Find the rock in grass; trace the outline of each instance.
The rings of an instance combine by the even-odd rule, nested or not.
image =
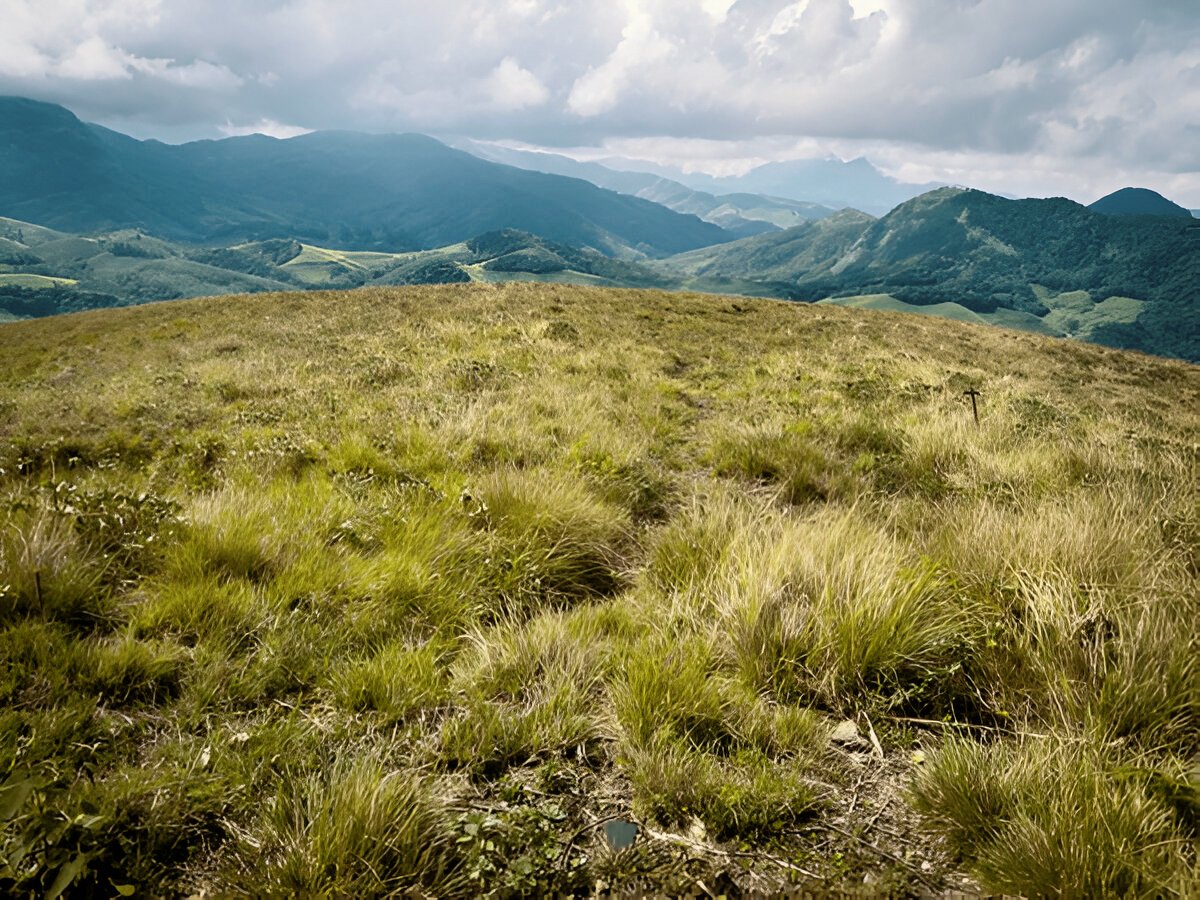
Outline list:
[[[857,725],[854,720],[847,719],[839,723],[833,730],[830,735],[830,742],[846,746],[856,746],[864,744],[865,742],[859,733]]]

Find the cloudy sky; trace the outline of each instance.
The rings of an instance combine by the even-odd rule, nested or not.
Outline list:
[[[83,118],[140,136],[175,141],[261,131],[283,137],[311,129],[405,130],[555,148],[583,157],[622,155],[675,163],[691,170],[733,175],[765,160],[865,155],[890,174],[909,181],[960,183],[1021,196],[1067,195],[1086,202],[1127,183],[1152,187],[1191,207],[1200,208],[1200,0],[439,0],[0,0],[0,92],[64,103]]]

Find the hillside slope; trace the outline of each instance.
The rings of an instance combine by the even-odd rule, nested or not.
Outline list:
[[[631,259],[615,259],[593,249],[568,246],[513,229],[502,229],[434,250],[401,253],[335,249],[283,238],[242,243],[227,247],[197,247],[160,240],[135,229],[80,236],[54,231],[20,221],[0,218],[0,312],[22,318],[196,296],[302,289],[352,288],[370,285],[398,285],[526,280],[588,285],[687,289],[776,297],[787,296],[787,288],[768,282],[668,274]]]
[[[982,315],[1007,310],[1037,317],[1050,332],[1200,361],[1200,222],[1151,217],[1100,215],[1066,199],[1012,201],[977,191],[944,188],[906,202],[881,219],[839,217],[777,234],[765,235],[684,254],[657,264],[664,269],[728,278],[754,278],[757,271],[792,287],[795,299],[818,300],[829,297],[887,294],[910,305],[957,304]],[[1139,301],[1143,306],[1136,316],[1107,316],[1109,299]],[[1050,318],[1057,308],[1087,301],[1078,329],[1064,317]]]
[[[1123,188],[1104,197],[1088,206],[1091,210],[1108,215],[1139,215],[1164,216],[1178,218],[1192,218],[1192,212],[1152,190],[1141,188]]]
[[[1200,427],[1200,368],[1180,362],[943,320],[794,303],[510,283],[259,295],[166,303],[0,325],[0,803],[0,893],[45,895],[56,882],[74,893],[376,895],[656,894],[810,891],[910,895],[952,891],[1033,896],[1194,894],[1195,755],[1200,749],[1200,656],[1195,624],[1200,558],[1196,481]],[[604,824],[637,823],[633,847],[612,853]],[[977,425],[963,391],[979,391]]]
[[[324,131],[281,141],[259,135],[170,146],[154,141],[139,141],[101,127],[84,124],[63,107],[10,97],[0,97],[0,213],[67,231],[84,232],[137,228],[176,241],[225,243],[283,237],[344,249],[418,250],[447,245],[496,228],[518,228],[552,240],[594,248],[610,254],[663,255],[727,240],[731,236],[716,226],[650,202],[600,189],[585,181],[537,173],[487,162],[420,135],[375,135]]]

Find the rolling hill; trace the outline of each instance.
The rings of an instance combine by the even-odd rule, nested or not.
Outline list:
[[[664,273],[635,260],[613,258],[592,249],[572,247],[512,229],[503,229],[433,250],[402,253],[336,249],[284,238],[241,243],[226,247],[201,247],[164,241],[134,229],[78,236],[10,219],[0,218],[0,311],[11,317],[22,318],[196,296],[302,289],[356,288],[361,286],[510,281],[517,280],[608,286],[673,288],[774,297],[786,296],[787,288],[766,282]]]
[[[165,299],[238,292],[460,282],[538,281],[599,286],[662,288],[848,304],[940,315],[1192,359],[1200,358],[1197,285],[1200,274],[1200,223],[1159,217],[1101,215],[1066,200],[1012,201],[973,191],[939,189],[901,206],[880,220],[851,209],[792,228],[656,260],[621,259],[507,228],[429,250],[401,253],[333,247],[284,237],[209,248],[172,243],[130,229],[81,237],[14,220],[0,220],[0,310],[21,317]]]
[[[1200,538],[1195,485],[1200,367],[1169,360],[954,321],[817,305],[540,284],[464,284],[205,298],[0,325],[0,887],[5,896],[384,896],[652,895],[979,896],[1189,896],[1195,887],[1196,753],[1200,748],[1200,669],[1196,625]],[[496,236],[477,242],[480,258],[557,251]],[[273,244],[243,253],[314,266],[330,260]],[[632,847],[615,853],[603,826],[637,831]],[[962,394],[978,390],[979,422]]]
[[[290,238],[333,248],[408,251],[448,245],[498,228],[518,228],[551,240],[596,249],[610,255],[660,256],[728,240],[730,235],[718,227],[651,202],[598,188],[588,182],[492,164],[420,135],[375,135],[344,132],[320,132],[285,140],[254,136],[170,146],[154,141],[138,141],[108,129],[83,123],[63,107],[17,98],[0,98],[0,214],[75,233],[136,228],[172,241],[227,244],[250,240]]]
[[[1087,207],[1091,210],[1109,215],[1137,215],[1191,218],[1192,212],[1154,191],[1142,188],[1123,188],[1098,200]]]
[[[655,264],[664,271],[719,278],[769,277],[774,283],[790,285],[794,299],[814,300],[884,294],[901,303],[922,306],[953,303],[979,315],[1006,311],[1040,319],[1040,328],[1101,343],[1200,360],[1200,222],[1149,217],[1101,215],[1069,200],[1009,200],[977,191],[944,188],[906,202],[879,220],[845,214],[805,226],[680,255]]]

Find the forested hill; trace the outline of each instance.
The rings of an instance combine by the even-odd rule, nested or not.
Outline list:
[[[952,304],[982,315],[1007,310],[1040,322],[1070,306],[1066,318],[1080,319],[1086,335],[1073,328],[1057,329],[1050,318],[1050,333],[1077,334],[1095,342],[1200,360],[1200,220],[1159,217],[1102,215],[1067,199],[1010,200],[974,190],[943,188],[911,200],[878,220],[847,214],[774,234],[754,237],[677,256],[661,264],[675,272],[712,277],[755,278],[789,284],[797,300],[884,294],[913,306]]]

